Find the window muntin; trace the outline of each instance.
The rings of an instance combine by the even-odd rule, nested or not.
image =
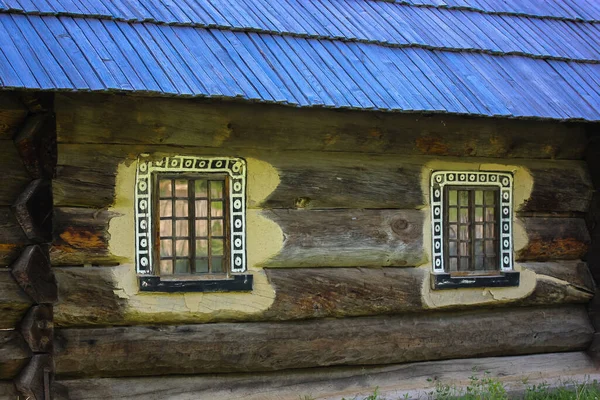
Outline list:
[[[512,242],[512,174],[499,172],[437,171],[432,174],[431,181],[432,243],[433,263],[433,272],[437,274],[476,274],[486,275],[494,271],[505,272],[513,270]],[[453,257],[458,257],[460,251],[461,258],[456,258],[456,264],[452,261]],[[450,249],[450,243],[455,243],[457,247],[455,252],[454,245]],[[456,209],[456,222],[452,211]],[[457,197],[454,203],[454,192]],[[461,201],[458,196],[463,196]],[[476,210],[480,209],[481,214]]]
[[[136,271],[142,275],[161,275],[173,278],[186,275],[198,277],[241,273],[246,271],[245,232],[245,199],[246,163],[241,158],[177,156],[156,159],[142,155],[138,161],[135,197],[136,239]],[[161,261],[170,259],[173,270],[166,261],[161,272]],[[162,195],[160,184],[164,180]],[[206,194],[202,189],[206,181]],[[171,231],[170,238],[168,233],[169,227]]]

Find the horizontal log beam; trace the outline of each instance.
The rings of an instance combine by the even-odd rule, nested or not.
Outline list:
[[[376,390],[385,399],[400,399],[404,393],[415,393],[414,399],[435,390],[436,385],[468,385],[472,375],[498,380],[511,388],[531,385],[560,379],[567,380],[597,373],[593,362],[584,352],[573,352],[505,357],[475,358],[468,359],[414,363],[381,367],[328,368],[265,373],[160,377],[80,379],[59,381],[67,388],[71,398],[81,400],[118,400],[126,398],[130,400],[161,400],[167,398],[205,398],[213,400],[296,400],[305,396],[312,398],[365,398]],[[528,380],[524,386],[524,376]]]
[[[19,332],[14,330],[0,330],[0,379],[13,379],[29,361],[32,355],[29,347]]]
[[[466,357],[508,355],[583,350],[590,344],[594,330],[589,321],[585,307],[576,305],[553,308],[527,308],[455,313],[440,313],[386,317],[364,317],[340,320],[332,319],[278,323],[224,323],[199,325],[152,327],[123,327],[56,330],[55,351],[56,372],[58,377],[121,376],[267,371],[324,366],[386,364]]]
[[[357,151],[375,153],[493,157],[510,158],[540,158],[581,159],[586,143],[585,124],[572,124],[502,119],[468,118],[445,115],[418,115],[412,114],[301,109],[271,105],[248,105],[175,99],[141,98],[107,95],[73,94],[60,94],[55,97],[59,143],[85,143],[158,144],[182,146],[196,146],[201,143],[208,147],[235,149],[251,147],[278,150]]]
[[[217,312],[208,319],[212,321],[291,320],[314,318],[364,316],[421,312],[430,310],[422,299],[422,291],[428,270],[421,268],[337,268],[267,268],[266,274],[275,291],[275,299],[270,308],[260,314],[239,314],[234,317],[221,315]],[[127,266],[97,268],[59,267],[53,268],[59,286],[59,300],[54,309],[54,321],[58,327],[125,325],[140,324],[139,313],[145,312],[132,306],[137,303],[134,299],[122,296],[122,283],[116,280]],[[585,264],[577,261],[565,261],[558,263],[524,263],[523,267],[535,271],[538,279],[534,291],[521,298],[497,300],[489,299],[471,308],[484,307],[547,305],[590,302],[594,292],[594,285],[587,280],[589,273]],[[169,313],[161,313],[160,321],[164,324],[192,323],[195,319],[193,314]],[[445,307],[445,309],[466,308],[461,303]]]
[[[4,91],[0,94],[0,139],[3,140],[8,139],[10,141],[24,122],[29,112],[28,108],[25,106],[16,93],[11,93]]]
[[[530,218],[521,218],[528,237],[528,243],[526,247],[518,251],[515,258],[520,261],[574,260],[584,258],[591,242],[588,230],[584,218],[554,218],[532,217]]]
[[[0,329],[15,329],[16,325],[22,318],[33,303],[30,297],[26,295],[19,285],[12,276],[10,270],[4,269],[0,271]]]

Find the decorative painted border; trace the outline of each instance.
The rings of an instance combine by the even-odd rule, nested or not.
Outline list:
[[[500,188],[500,224],[501,230],[500,255],[500,272],[513,271],[512,214],[512,197],[513,179],[512,174],[503,172],[455,171],[434,171],[431,177],[431,203],[433,270],[434,274],[444,274],[444,238],[443,219],[444,190],[445,185],[460,186],[496,186]]]
[[[168,173],[226,173],[230,176],[229,193],[230,226],[231,238],[230,242],[231,268],[231,273],[244,273],[247,269],[245,234],[246,218],[245,214],[246,170],[246,161],[240,158],[216,157],[172,156],[157,160],[150,159],[150,155],[140,155],[137,168],[135,198],[136,248],[136,269],[138,274],[153,274],[153,262],[152,209],[153,173],[163,172]]]

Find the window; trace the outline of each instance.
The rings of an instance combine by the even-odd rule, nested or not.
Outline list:
[[[238,158],[205,158],[185,156],[176,156],[152,161],[149,157],[141,157],[138,163],[136,195],[136,257],[137,271],[140,278],[140,289],[144,291],[229,291],[252,290],[252,276],[243,274],[246,270],[245,237],[245,161]]]
[[[438,288],[516,286],[519,282],[519,274],[513,270],[512,239],[512,175],[507,173],[491,172],[439,171],[432,174],[431,183],[433,266],[433,287]]]

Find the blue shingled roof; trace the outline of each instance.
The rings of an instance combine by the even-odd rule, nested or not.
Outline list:
[[[307,107],[314,106],[392,111],[441,112],[490,116],[600,120],[600,5],[593,0],[421,0],[393,1],[367,0],[51,0],[0,0],[0,86],[11,89],[141,92],[160,95],[235,98]]]

